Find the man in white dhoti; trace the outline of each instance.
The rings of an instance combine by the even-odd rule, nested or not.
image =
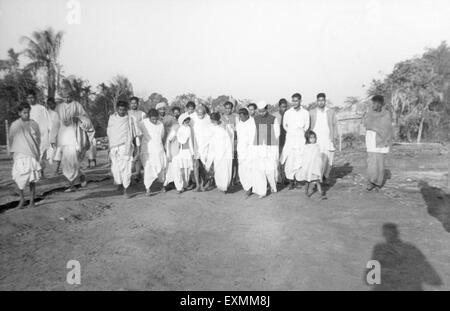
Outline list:
[[[255,123],[253,118],[250,118],[248,110],[244,108],[239,110],[239,121],[236,126],[237,138],[237,144],[238,164],[239,176],[240,182],[247,196],[251,196],[251,190],[253,186],[253,166],[254,156],[252,148],[255,138],[256,128]]]
[[[146,117],[146,113],[138,109],[139,103],[139,98],[135,96],[134,96],[130,98],[130,104],[128,112],[128,114],[135,118],[136,122],[136,124],[138,124]],[[140,155],[138,154],[133,160],[133,167],[136,173],[136,179],[135,177],[136,182],[139,182],[141,178],[142,162],[140,159]]]
[[[111,115],[108,122],[107,133],[109,144],[109,154],[111,161],[111,171],[114,179],[114,183],[118,185],[118,189],[123,189],[123,194],[126,198],[130,198],[127,189],[131,182],[132,169],[133,159],[140,153],[140,139],[141,133],[135,118],[128,114],[128,103],[124,101],[120,101],[119,100],[115,114]]]
[[[51,165],[52,163],[53,165],[54,158],[56,154],[57,150],[57,136],[59,129],[60,124],[60,120],[58,114],[55,110],[56,106],[56,103],[54,98],[48,98],[47,101],[48,111],[51,122],[51,127],[49,139],[50,139],[50,146],[47,151],[47,159]],[[59,168],[59,164],[55,171],[55,175],[56,174]],[[58,164],[60,163],[59,161]]]
[[[159,115],[157,109],[151,109],[148,113],[148,118],[145,118],[139,125],[142,133],[141,150],[141,158],[144,169],[144,183],[146,190],[146,195],[150,197],[151,193],[150,187],[157,178],[162,183],[164,182],[165,172],[167,165],[167,161],[163,143],[164,131],[164,126],[159,120]]]
[[[280,126],[276,118],[268,112],[268,104],[264,101],[257,102],[258,113],[254,118],[256,128],[256,132],[253,146],[251,148],[254,156],[253,167],[253,192],[257,194],[261,199],[267,195],[267,184],[269,184],[272,194],[277,192],[276,186],[278,163],[279,159],[278,140],[280,132]]]
[[[323,184],[328,184],[328,180],[331,170],[333,162],[335,150],[334,142],[338,133],[337,132],[337,120],[334,111],[326,106],[326,97],[325,93],[319,93],[317,96],[317,107],[310,111],[310,127],[312,131],[314,131],[317,136],[317,143],[320,147],[322,158],[322,170],[323,168],[322,176]]]
[[[286,111],[283,118],[283,126],[286,131],[286,141],[282,153],[280,162],[284,165],[286,178],[289,180],[289,190],[295,189],[296,177],[301,167],[302,159],[302,153],[305,142],[305,132],[309,129],[310,121],[308,112],[301,104],[301,94],[297,93],[292,96],[293,107]]]
[[[172,113],[174,117],[177,121],[172,125],[166,138],[165,147],[166,154],[167,160],[167,166],[165,178],[162,191],[165,192],[167,191],[167,187],[170,183],[175,182],[176,172],[177,168],[175,167],[173,159],[179,152],[181,146],[177,139],[177,133],[179,129],[180,125],[178,122],[180,115],[178,107],[172,107]],[[189,122],[187,122],[187,126],[189,126]],[[178,111],[178,115],[176,112],[173,111]]]
[[[212,134],[212,123],[210,117],[206,112],[206,107],[201,104],[196,107],[196,119],[195,123],[191,126],[193,130],[194,144],[194,177],[196,185],[195,191],[203,191],[209,187],[210,179],[208,174],[205,169],[206,158],[208,150],[208,146],[209,140]]]
[[[238,171],[238,166],[236,146],[237,146],[236,133],[236,125],[239,120],[239,116],[233,113],[234,106],[232,102],[228,101],[224,103],[225,111],[221,118],[221,122],[222,122],[229,135],[232,142],[233,152],[232,176],[231,185],[233,187],[236,182]]]
[[[30,191],[30,207],[34,207],[35,191],[35,183],[39,180],[41,167],[39,162],[40,158],[40,130],[38,125],[35,121],[30,119],[30,114],[31,106],[27,103],[21,103],[18,108],[20,118],[12,123],[9,132],[9,136],[10,152],[13,153],[13,162],[12,177],[19,189],[20,197],[19,208],[23,208],[25,203],[24,194],[24,189],[27,183],[29,183]]]
[[[220,113],[216,112],[211,114],[211,120],[212,124],[211,131],[211,136],[209,137],[209,141],[206,147],[208,151],[206,157],[205,169],[212,175],[213,171],[215,184],[220,191],[226,193],[230,184],[232,175],[232,163],[233,157],[232,150],[232,142],[224,126],[220,122],[221,117]]]
[[[85,123],[92,128],[92,124],[86,112],[80,103],[71,100],[71,81],[67,79],[63,79],[59,95],[63,98],[64,102],[60,103],[56,108],[60,121],[59,131],[57,137],[57,148],[60,150],[55,157],[55,161],[61,161],[62,172],[69,182],[69,187],[65,192],[70,192],[75,190],[74,183],[79,176],[82,188],[87,184],[85,175],[81,170],[80,164],[83,159],[86,152],[89,148],[93,137],[93,132],[91,131],[88,138],[86,129],[83,129]]]
[[[36,103],[36,96],[34,91],[31,91],[27,96],[27,101],[31,108],[30,115],[30,119],[34,120],[39,126],[40,131],[41,135],[40,148],[40,163],[42,168],[41,172],[43,178],[44,175],[45,163],[47,156],[47,151],[50,146],[50,133],[52,125],[50,117],[47,108],[40,104]]]

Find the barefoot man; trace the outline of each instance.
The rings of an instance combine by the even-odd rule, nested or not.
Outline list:
[[[302,95],[296,92],[292,97],[293,107],[285,112],[283,120],[283,126],[286,131],[286,138],[285,145],[282,152],[281,164],[284,165],[286,178],[289,180],[289,190],[295,189],[296,176],[299,172],[301,167],[302,152],[305,144],[305,133],[309,128],[310,120],[308,111],[302,107],[301,103]]]
[[[145,118],[140,124],[140,129],[142,133],[141,153],[141,157],[144,169],[144,183],[146,190],[146,195],[151,196],[151,191],[150,189],[154,181],[157,179],[162,183],[164,182],[165,172],[167,165],[167,161],[163,143],[164,131],[163,123],[159,119],[159,115],[157,109],[151,109],[148,113],[148,118]]]
[[[278,140],[280,132],[280,126],[277,119],[268,112],[268,104],[264,101],[257,102],[258,113],[254,118],[256,128],[256,132],[253,146],[252,146],[254,158],[255,158],[253,166],[253,192],[257,194],[261,199],[267,195],[267,184],[271,185],[270,186],[272,194],[277,192],[276,183],[278,167],[279,153]]]
[[[367,188],[368,191],[374,190],[378,191],[382,186],[384,182],[385,168],[385,155],[389,152],[393,137],[393,130],[391,112],[385,108],[384,97],[380,95],[372,96],[372,106],[365,117],[364,124],[366,128],[366,134],[367,162],[368,183]]]
[[[230,184],[232,176],[232,170],[233,150],[232,141],[221,121],[221,117],[220,113],[216,112],[211,114],[211,123],[212,121],[211,133],[207,147],[207,153],[205,167],[209,173],[214,175],[214,180],[217,187],[221,192],[226,193]]]
[[[194,136],[194,177],[196,185],[195,191],[203,191],[209,187],[210,179],[205,169],[205,165],[207,152],[207,145],[209,141],[210,137],[212,133],[212,123],[210,117],[206,112],[206,107],[201,104],[196,107],[197,116],[196,121],[192,127]]]
[[[316,96],[317,100],[317,107],[310,112],[310,128],[317,136],[317,144],[319,145],[321,152],[323,166],[322,167],[323,170],[322,175],[323,184],[325,185],[329,184],[329,177],[333,162],[335,150],[334,141],[338,134],[337,129],[337,121],[336,116],[333,110],[327,107],[326,97],[325,93],[320,93]]]
[[[29,183],[30,191],[30,207],[34,207],[35,191],[35,183],[39,180],[41,167],[39,162],[40,158],[40,132],[38,124],[33,120],[30,119],[30,113],[31,107],[27,102],[19,104],[18,110],[20,118],[15,121],[11,124],[9,135],[10,150],[13,154],[13,161],[12,177],[19,189],[20,195],[20,201],[18,207],[23,208],[25,203],[24,194],[24,189],[27,183]]]
[[[82,187],[86,187],[86,179],[85,175],[81,170],[80,164],[86,152],[90,148],[90,143],[86,137],[86,133],[82,128],[82,124],[88,124],[89,118],[81,104],[71,99],[72,85],[70,79],[63,79],[60,91],[60,95],[65,101],[56,106],[56,110],[60,119],[60,125],[57,139],[62,170],[63,174],[67,179],[69,183],[69,187],[66,192],[75,191],[74,182],[79,177]]]
[[[114,179],[114,183],[118,185],[118,189],[123,188],[123,193],[124,197],[129,198],[127,190],[130,184],[131,180],[133,159],[136,158],[140,151],[140,137],[141,133],[139,129],[135,118],[128,114],[128,103],[124,101],[120,101],[119,100],[115,114],[111,115],[108,122],[107,133],[109,144],[109,154],[111,161],[111,169]]]

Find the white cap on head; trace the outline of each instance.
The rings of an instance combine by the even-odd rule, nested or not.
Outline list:
[[[258,109],[265,109],[268,105],[266,101],[262,100],[262,101],[257,102],[257,104],[256,104]]]
[[[156,109],[165,108],[167,104],[165,102],[161,102],[156,105]]]

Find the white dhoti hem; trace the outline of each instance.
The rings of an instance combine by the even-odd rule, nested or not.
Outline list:
[[[166,161],[166,157],[163,150],[159,155],[151,156],[145,153],[141,153],[141,157],[144,170],[144,184],[146,189],[150,189],[151,186],[157,178],[160,182],[164,182],[165,173],[165,169],[167,165]]]
[[[265,196],[267,193],[267,184],[268,182],[273,192],[277,192],[276,183],[277,177],[278,163],[279,153],[278,146],[267,146],[263,145],[261,146],[254,146],[254,151],[253,151],[256,156],[253,162],[253,166],[252,173],[253,177],[252,180],[253,192],[260,196]]]
[[[189,149],[183,149],[172,159],[173,169],[173,179],[175,186],[178,191],[182,191],[186,187],[188,186],[190,175],[193,170],[193,162],[192,155]]]
[[[244,160],[239,160],[238,171],[240,181],[244,191],[247,191],[251,189],[253,184],[253,172],[252,161]]]
[[[231,181],[232,173],[232,159],[230,159],[226,158],[219,161],[214,161],[214,178],[217,188],[222,191],[227,191],[229,185]]]
[[[27,184],[27,183],[39,181],[41,173],[41,166],[39,162],[35,159],[33,157],[22,154],[18,154],[14,153],[14,159],[12,171],[12,178],[17,185],[20,190],[23,190]]]
[[[82,174],[80,167],[80,163],[79,152],[77,146],[71,145],[61,146],[61,164],[63,175],[72,183],[78,176]]]
[[[129,153],[125,145],[123,145],[112,147],[110,151],[111,167],[111,171],[114,179],[114,183],[118,185],[122,184],[124,188],[128,188],[131,182],[132,169],[133,157],[129,155]]]

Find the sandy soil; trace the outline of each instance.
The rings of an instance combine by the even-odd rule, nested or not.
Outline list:
[[[444,191],[448,158],[445,148],[416,148],[397,146],[387,160],[391,177],[381,193],[367,193],[364,189],[365,155],[360,147],[337,154],[332,186],[328,191],[328,200],[322,201],[316,196],[306,199],[302,189],[280,191],[261,200],[253,196],[245,200],[243,191],[235,188],[233,193],[224,195],[215,190],[205,193],[186,192],[179,196],[174,190],[145,198],[143,185],[132,186],[132,198],[127,200],[117,193],[108,176],[103,151],[98,169],[89,171],[89,184],[85,189],[69,194],[61,192],[64,186],[62,178],[52,177],[38,185],[42,198],[34,209],[14,209],[17,199],[10,181],[9,160],[0,159],[0,255],[0,290],[368,290],[365,280],[366,263],[373,257],[374,247],[385,250],[382,260],[388,267],[383,270],[382,282],[385,289],[422,288],[428,290],[450,290],[450,194]],[[66,284],[67,263],[72,258],[81,263],[81,285]],[[384,223],[396,223],[402,241],[392,246],[383,239],[380,231]]]

